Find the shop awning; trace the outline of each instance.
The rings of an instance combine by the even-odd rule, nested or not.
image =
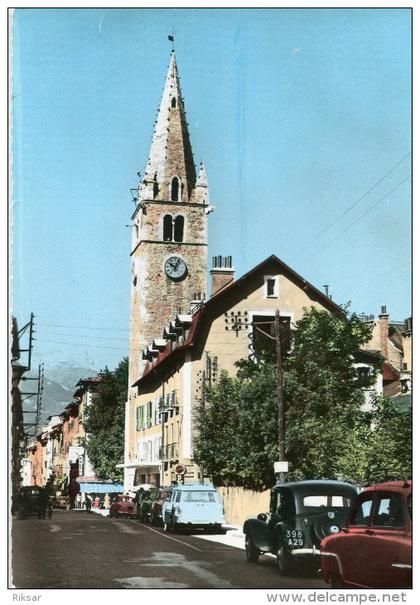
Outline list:
[[[85,493],[94,493],[98,494],[99,493],[123,493],[124,489],[122,484],[115,484],[95,482],[80,482],[80,492]]]

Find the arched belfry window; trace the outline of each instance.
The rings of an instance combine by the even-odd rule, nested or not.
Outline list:
[[[176,108],[176,103],[177,105],[176,99],[174,96],[171,101],[171,106],[172,108]]]
[[[179,200],[180,186],[178,177],[173,177],[171,183],[171,201],[177,201]]]
[[[182,216],[176,216],[175,220],[174,221],[174,241],[177,242],[182,242],[183,240],[184,224],[184,217]]]
[[[165,215],[163,221],[163,240],[166,241],[172,241],[173,237],[173,219],[171,215]]]
[[[171,215],[165,215],[163,219],[163,241],[168,242],[183,242],[184,230],[184,217],[179,215],[174,217]]]

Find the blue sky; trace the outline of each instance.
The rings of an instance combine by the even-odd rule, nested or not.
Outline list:
[[[205,161],[214,211],[209,221],[209,255],[232,255],[238,277],[273,253],[320,289],[327,283],[336,303],[352,302],[352,311],[378,314],[385,303],[392,318],[401,320],[411,315],[411,154],[411,12],[403,9],[17,9],[13,25],[13,189],[13,312],[22,326],[32,310],[36,317],[35,359],[51,364],[64,360],[98,368],[115,366],[127,351],[130,283],[130,217],[133,210],[130,188],[138,185],[137,171],[144,171],[171,50],[166,36],[175,30],[176,52],[195,159]]]

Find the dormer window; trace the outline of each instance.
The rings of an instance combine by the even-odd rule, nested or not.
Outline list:
[[[171,201],[179,201],[180,186],[178,177],[173,177],[171,183]]]
[[[171,101],[171,108],[176,108],[177,103],[176,98],[177,97],[173,97]]]

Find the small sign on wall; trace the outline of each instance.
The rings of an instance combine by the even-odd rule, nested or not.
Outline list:
[[[288,462],[286,461],[278,461],[274,462],[274,473],[288,472]]]

